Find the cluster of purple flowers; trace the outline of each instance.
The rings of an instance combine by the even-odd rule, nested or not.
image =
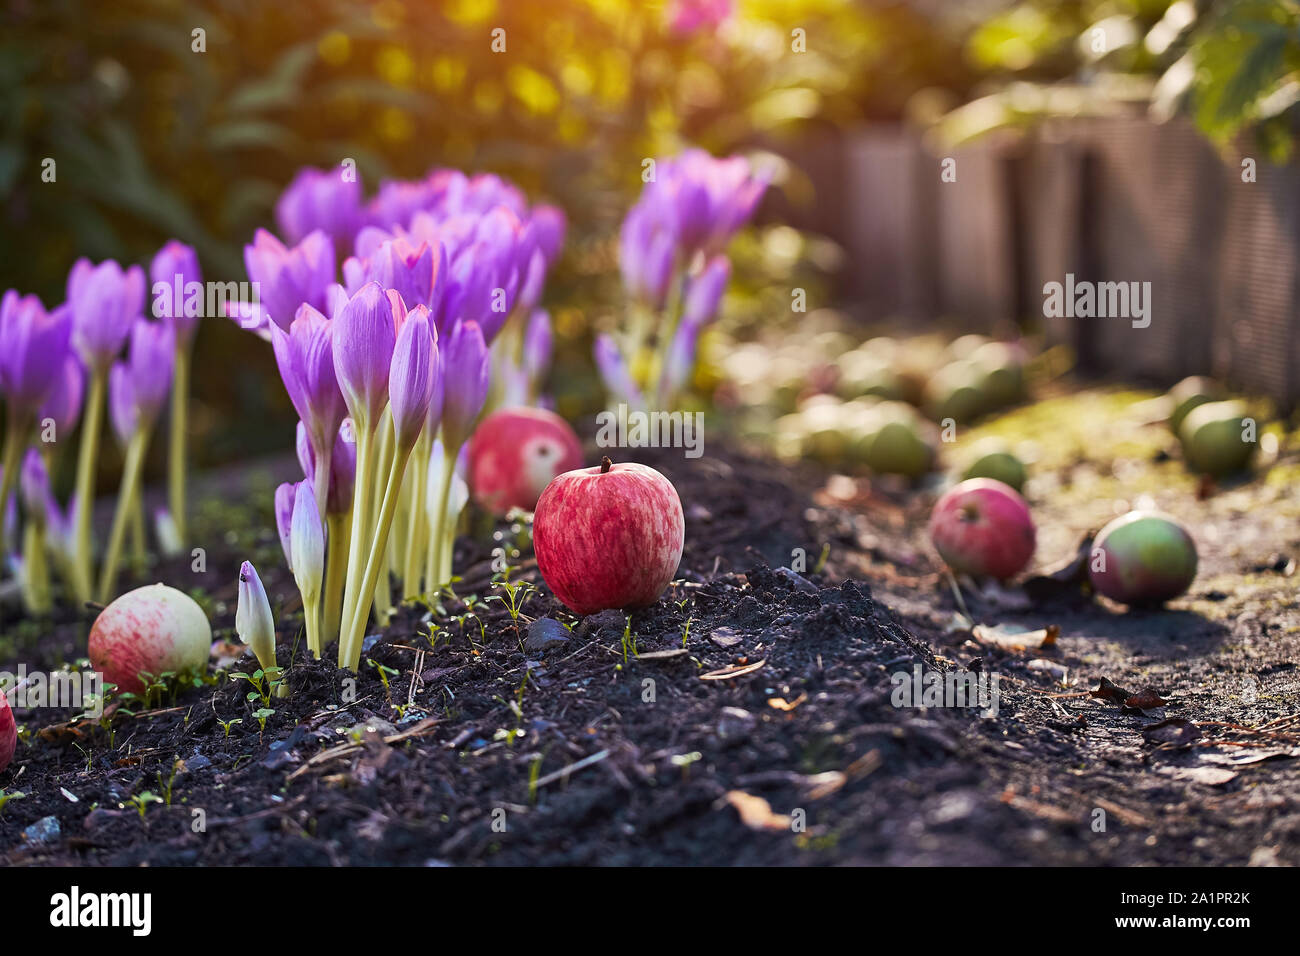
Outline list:
[[[0,541],[4,540],[10,496],[16,486],[21,488],[25,528],[20,569],[30,608],[38,613],[49,609],[45,572],[46,549],[53,551],[76,600],[88,600],[93,596],[90,509],[76,506],[91,497],[105,404],[115,433],[128,452],[118,510],[103,560],[98,597],[106,600],[114,586],[119,555],[131,508],[139,508],[138,484],[146,446],[162,408],[172,391],[175,362],[187,359],[197,320],[179,310],[163,310],[157,320],[146,315],[146,275],[139,265],[126,268],[111,260],[96,265],[84,259],[77,261],[68,275],[65,303],[50,311],[35,297],[9,290],[0,301],[0,394],[6,406],[6,426],[0,487]],[[76,489],[65,513],[50,490],[48,469],[61,440],[81,423]],[[152,260],[151,275],[170,286],[175,276],[198,281],[200,271],[194,250],[171,241]]]
[[[621,341],[607,334],[597,338],[595,353],[598,368],[610,395],[635,407],[645,407],[651,395],[661,407],[671,404],[691,377],[700,333],[715,318],[732,269],[724,250],[737,231],[751,219],[767,188],[767,179],[754,173],[745,157],[717,158],[694,148],[675,157],[656,161],[642,195],[626,216],[620,233],[620,265],[624,287],[637,309],[660,319],[653,328],[636,321]],[[638,362],[646,347],[652,351],[649,363]],[[635,376],[633,369],[649,369]]]
[[[496,381],[498,400],[534,401],[553,346],[548,316],[537,308],[547,274],[562,248],[566,226],[563,214],[553,206],[530,206],[519,188],[496,176],[437,169],[419,181],[388,182],[366,203],[354,177],[346,165],[334,173],[304,169],[277,203],[277,218],[291,245],[260,229],[245,250],[245,264],[261,301],[234,310],[241,323],[271,340],[282,379],[301,421],[299,447],[306,480],[279,489],[276,509],[287,560],[304,595],[310,648],[317,654],[336,636],[340,639],[339,665],[355,669],[372,604],[382,620],[390,611],[389,574],[396,571],[405,597],[428,593],[450,581],[448,541],[459,513],[456,464]],[[240,575],[251,602],[264,600],[254,569]],[[338,251],[351,250],[339,265]]]

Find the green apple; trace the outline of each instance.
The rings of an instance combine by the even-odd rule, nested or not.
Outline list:
[[[1183,419],[1179,434],[1185,458],[1193,470],[1216,477],[1223,477],[1243,470],[1249,465],[1257,446],[1254,429],[1250,428],[1246,407],[1239,402],[1226,401],[1202,404],[1190,410]]]
[[[1128,605],[1159,604],[1185,593],[1194,580],[1197,567],[1197,551],[1191,535],[1174,518],[1151,511],[1132,511],[1113,520],[1094,539],[1089,566],[1089,576],[1094,589],[1106,596]]]
[[[1027,476],[1027,471],[1023,462],[1008,450],[994,450],[981,455],[967,467],[962,476],[963,480],[974,478],[993,478],[1013,488],[1018,492],[1022,492]]]
[[[1178,436],[1181,431],[1181,426],[1188,413],[1201,405],[1224,400],[1228,397],[1226,389],[1219,383],[1213,379],[1201,376],[1189,376],[1178,383],[1167,393],[1172,405],[1169,423],[1170,429]]]

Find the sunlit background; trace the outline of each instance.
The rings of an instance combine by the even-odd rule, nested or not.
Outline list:
[[[273,203],[299,167],[354,159],[369,195],[388,177],[416,177],[437,165],[496,172],[567,211],[569,244],[545,295],[560,339],[553,388],[560,410],[572,415],[599,404],[599,388],[589,368],[591,331],[617,322],[623,305],[616,264],[617,225],[641,186],[641,160],[697,144],[717,154],[748,153],[777,173],[757,223],[732,246],[736,277],[716,336],[740,339],[810,321],[790,310],[790,288],[806,288],[816,308],[834,307],[848,321],[892,319],[907,303],[872,294],[860,232],[883,215],[850,189],[863,140],[875,129],[918,139],[932,155],[1060,116],[1183,117],[1215,151],[1240,140],[1247,124],[1265,159],[1286,160],[1293,138],[1296,7],[1290,3],[1099,0],[851,2],[847,0],[742,0],[734,4],[600,0],[338,0],[165,2],[161,0],[6,0],[0,8],[0,187],[5,209],[0,241],[0,285],[40,294],[48,305],[61,301],[67,268],[78,256],[145,262],[171,236],[195,245],[210,279],[244,279],[241,250],[258,226],[273,227]],[[294,420],[267,349],[228,323],[207,320],[198,341],[194,449],[201,466],[284,445]],[[1030,322],[1014,297],[1004,323]],[[45,158],[57,160],[57,181],[41,181]],[[699,386],[711,389],[719,374],[705,366]],[[961,321],[961,310],[943,302],[935,310]]]

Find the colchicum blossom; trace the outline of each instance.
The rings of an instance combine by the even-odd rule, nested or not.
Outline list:
[[[703,31],[715,31],[730,19],[734,11],[734,0],[672,0],[666,13],[669,29],[680,37]]]
[[[139,266],[132,266],[124,271],[116,262],[109,260],[95,266],[85,259],[80,259],[71,269],[67,285],[67,301],[72,313],[72,342],[87,368],[93,371],[105,371],[121,350],[136,319],[144,315],[145,295],[145,274]]]
[[[4,444],[0,459],[3,475],[0,479],[0,502],[7,501],[17,480],[23,453],[31,439],[38,413],[59,385],[69,350],[72,317],[66,306],[48,313],[35,296],[23,297],[10,289],[0,300],[0,394],[5,400],[7,417]],[[0,538],[4,537],[5,514],[0,510]]]
[[[333,332],[333,359],[337,381],[349,412],[360,432],[373,429],[378,423],[388,399],[388,381],[398,326],[406,317],[406,307],[397,292],[386,292],[377,282],[367,282],[335,316]]]
[[[298,484],[293,482],[284,482],[277,486],[274,496],[274,513],[277,530],[288,570],[293,573],[293,559],[291,539],[292,519],[295,507],[295,500]]]
[[[613,339],[598,339],[595,358],[610,394],[623,400],[640,392],[653,390],[660,402],[671,403],[691,374],[681,363],[694,354],[697,335],[716,315],[730,272],[730,263],[721,252],[738,230],[751,218],[768,185],[767,177],[754,174],[747,159],[737,156],[718,160],[700,149],[690,149],[676,157],[657,160],[655,174],[625,218],[620,235],[620,266],[627,295],[644,310],[662,314],[675,287],[681,289],[672,314],[652,316],[663,320],[663,328],[652,329],[643,321],[635,323],[621,351]],[[654,346],[650,362],[641,361],[652,331]]]
[[[645,402],[643,395],[637,386],[617,345],[611,336],[602,333],[596,336],[594,347],[594,353],[597,370],[608,393],[634,410],[644,408]]]
[[[318,660],[322,653],[321,633],[321,592],[324,576],[325,554],[325,533],[310,481],[303,480],[297,487],[294,494],[290,527],[290,552],[292,557],[291,568],[302,597],[306,624],[308,648]]]
[[[93,500],[93,481],[96,469],[108,382],[108,370],[120,352],[134,324],[144,313],[146,286],[144,271],[137,265],[124,270],[114,261],[106,261],[97,266],[82,258],[70,270],[67,285],[67,300],[72,316],[72,344],[80,356],[89,376],[76,471],[75,494],[78,501],[87,503]],[[92,597],[92,580],[90,522],[92,509],[88,504],[75,512],[74,546],[75,558],[71,583],[76,601],[83,602]]]
[[[463,322],[456,325],[446,339],[443,348],[444,386],[442,420],[443,443],[455,454],[470,436],[487,396],[490,366],[485,337],[476,322]]]
[[[194,285],[199,285],[198,296],[203,295],[201,270],[195,249],[176,240],[169,240],[155,255],[150,266],[152,312],[155,318],[166,321],[173,325],[178,344],[188,347],[192,341],[202,314],[202,297],[198,309],[194,307]]]
[[[235,625],[236,633],[244,644],[250,647],[265,674],[279,676],[279,671],[276,659],[276,637],[274,621],[268,597],[260,578],[251,562],[245,561],[240,568]]]
[[[153,427],[171,388],[176,334],[170,324],[139,318],[131,331],[131,343],[127,359],[114,365],[109,376],[110,407],[115,430],[126,445],[126,456],[116,509],[99,581],[98,595],[102,604],[109,601],[116,582],[117,568],[128,520],[137,512],[143,521],[140,498],[140,485],[144,461]],[[89,501],[89,495],[78,500]]]
[[[57,510],[50,487],[49,478],[41,454],[34,448],[29,448],[23,462],[20,484],[20,495],[27,518],[23,538],[23,598],[28,611],[34,615],[48,614],[52,607],[49,572],[46,551],[46,532],[50,509]]]
[[[333,241],[322,231],[314,230],[298,244],[288,248],[269,232],[259,228],[252,244],[245,247],[244,258],[250,280],[258,284],[260,304],[270,321],[286,330],[304,303],[320,311],[329,311],[326,296],[328,287],[334,282],[336,269]]]
[[[64,361],[61,372],[57,375],[54,387],[38,413],[38,421],[41,425],[43,442],[47,437],[44,433],[45,423],[49,423],[52,429],[48,437],[49,442],[57,442],[59,436],[69,434],[75,429],[80,415],[85,387],[85,372],[80,361],[74,353],[70,353]]]
[[[301,169],[276,203],[275,216],[280,229],[290,242],[297,243],[318,229],[340,245],[349,245],[363,223],[362,188],[354,169],[341,165],[335,170],[322,170],[308,167]]]
[[[186,469],[186,449],[191,351],[199,320],[204,311],[202,275],[195,249],[176,240],[170,240],[155,255],[150,267],[155,316],[171,324],[174,332],[175,349],[168,464],[168,496],[172,525],[179,540],[184,542],[187,524]]]
[[[333,346],[334,323],[310,305],[302,305],[287,332],[274,325],[272,329],[272,343],[281,378],[304,427],[315,459],[322,461],[323,469],[314,488],[318,502],[325,503],[334,440],[346,414],[344,398],[336,377]]]
[[[386,560],[388,541],[410,454],[425,425],[430,403],[437,385],[435,377],[440,366],[437,344],[427,307],[417,306],[398,320],[399,329],[392,354],[388,385],[394,446],[392,459],[364,573],[358,584],[355,602],[346,602],[340,648],[340,665],[356,671],[359,661],[362,641],[382,563]],[[358,524],[354,510],[354,544]]]

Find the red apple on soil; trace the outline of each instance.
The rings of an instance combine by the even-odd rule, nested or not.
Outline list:
[[[1094,589],[1106,596],[1129,605],[1158,604],[1183,594],[1191,585],[1197,570],[1197,551],[1191,535],[1173,518],[1150,511],[1132,511],[1112,521],[1095,537],[1089,565],[1089,576]]]
[[[0,771],[4,770],[11,762],[15,753],[17,745],[17,731],[15,717],[4,693],[0,691]]]
[[[156,677],[169,672],[200,672],[206,668],[212,639],[210,626],[205,614],[196,602],[178,590],[156,583],[130,591],[109,604],[98,616],[90,632],[88,655],[93,667],[122,691],[140,692],[145,688],[138,675],[145,674]]]
[[[486,510],[496,514],[504,514],[514,507],[533,511],[541,493],[556,475],[582,467],[581,441],[565,420],[551,411],[534,408],[520,407],[502,409],[486,417],[477,428],[471,440],[469,454],[470,483],[475,501]]]
[[[1035,552],[1036,530],[1027,504],[1015,490],[1000,481],[988,478],[974,478],[959,483],[944,494],[936,504],[929,521],[929,533],[938,552],[953,571],[980,577],[988,576],[1003,580],[1013,577],[1027,565]]]
[[[674,578],[684,548],[684,517],[680,499],[672,483],[655,469],[636,463],[613,464],[606,457],[600,466],[570,471],[555,478],[544,490],[538,502],[533,525],[533,541],[540,573],[557,598],[574,612],[583,615],[607,609],[643,607],[654,603]]]

